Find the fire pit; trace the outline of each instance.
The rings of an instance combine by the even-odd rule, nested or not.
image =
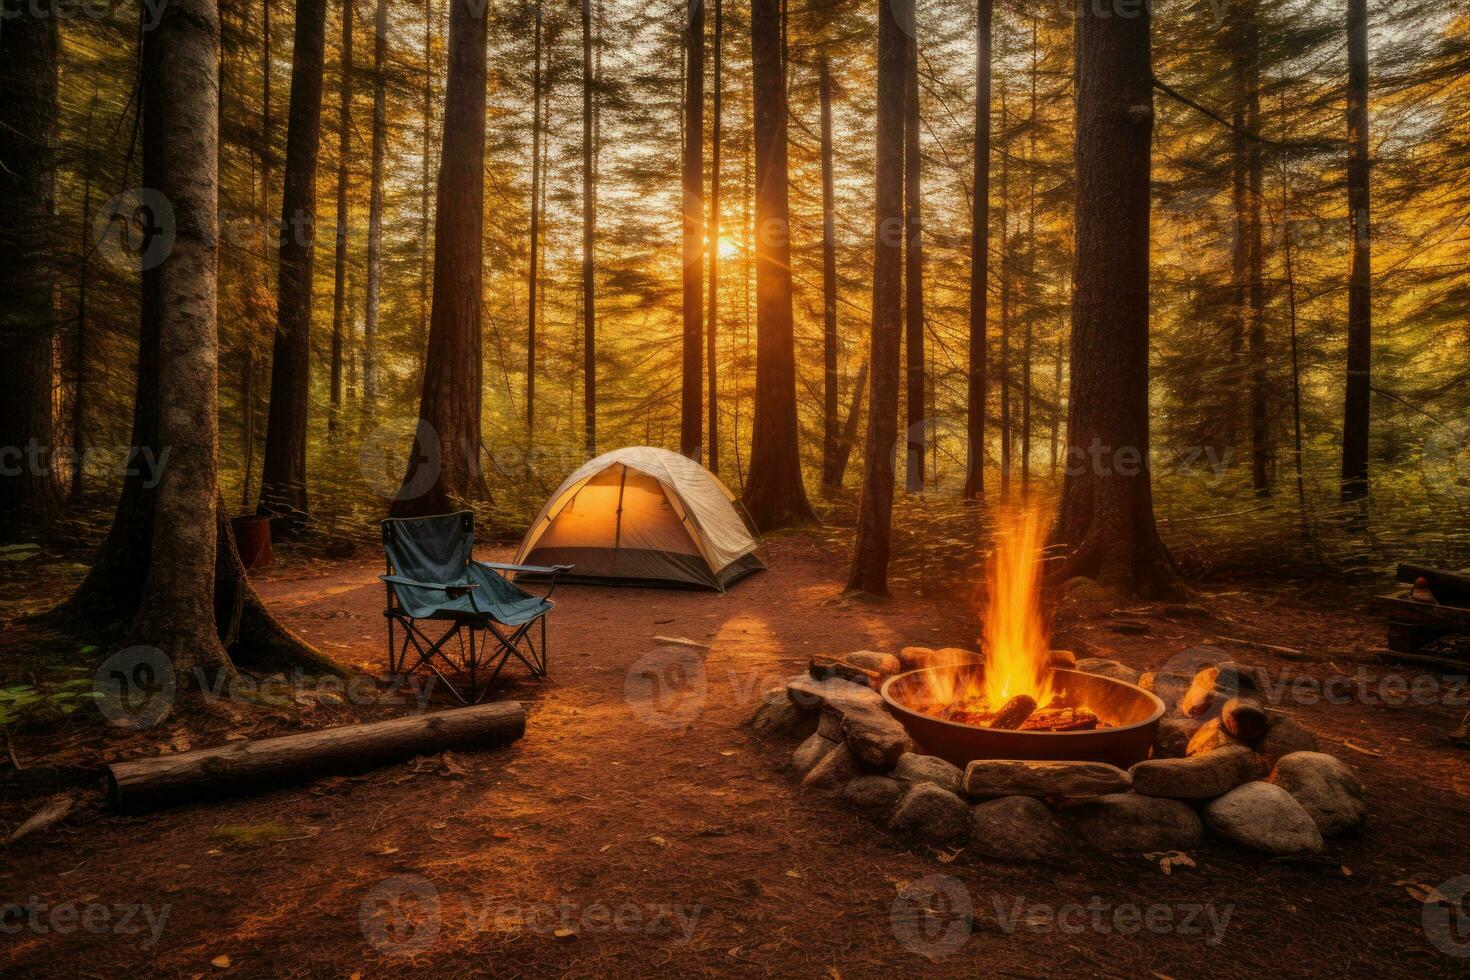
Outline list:
[[[1073,670],[1051,669],[1046,678],[1053,704],[1083,706],[1097,717],[1097,727],[1087,730],[1059,731],[1037,730],[1010,730],[970,724],[936,717],[935,691],[984,690],[984,664],[927,668],[895,676],[883,684],[881,694],[890,713],[900,721],[923,750],[963,769],[970,760],[985,759],[1101,761],[1126,769],[1150,756],[1166,706],[1157,696],[1138,687],[1102,676]]]

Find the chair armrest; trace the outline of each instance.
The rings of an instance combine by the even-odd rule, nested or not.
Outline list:
[[[432,583],[395,575],[379,575],[379,579],[389,584],[428,589],[445,592],[462,591],[478,588],[478,583],[467,582],[459,583]]]
[[[538,566],[476,561],[476,564],[493,570],[505,572],[522,572],[536,574],[549,574],[554,575],[573,569],[573,565]]]

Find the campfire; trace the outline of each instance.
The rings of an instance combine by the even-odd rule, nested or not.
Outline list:
[[[1124,766],[1148,757],[1164,706],[1155,696],[1127,683],[1069,669],[1073,658],[1052,652],[1041,592],[1042,519],[1036,511],[1030,511],[1003,518],[989,572],[988,593],[983,614],[983,663],[956,655],[891,679],[882,689],[891,711],[927,751],[960,765],[975,759],[1092,759]]]
[[[985,663],[982,671],[949,669],[925,672],[922,713],[943,720],[976,727],[1013,731],[1058,732],[1095,730],[1110,727],[1087,704],[1073,701],[1053,683],[1055,669],[1046,620],[1042,610],[1040,582],[1041,520],[1034,510],[1004,519],[990,567],[988,597],[983,619]],[[958,664],[935,664],[953,669]]]

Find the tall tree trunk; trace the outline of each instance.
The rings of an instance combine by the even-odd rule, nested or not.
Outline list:
[[[1307,502],[1304,474],[1304,455],[1301,402],[1301,378],[1298,331],[1298,315],[1294,247],[1288,182],[1284,171],[1281,185],[1282,207],[1282,246],[1285,278],[1290,350],[1293,433],[1293,466],[1300,513],[1304,535],[1309,531]]]
[[[326,0],[297,0],[291,89],[279,249],[277,301],[277,327],[273,347],[272,375],[259,512],[278,516],[282,531],[301,533],[308,518],[306,459],[310,377],[310,340],[317,177],[325,38]]]
[[[539,292],[540,225],[542,106],[542,0],[534,0],[534,49],[532,86],[533,102],[530,226],[528,288],[527,371],[526,394],[527,463],[528,467],[534,442],[538,296]]]
[[[848,412],[842,427],[836,451],[834,467],[835,479],[834,486],[840,487],[843,482],[853,446],[857,439],[859,426],[862,420],[863,401],[868,389],[869,363],[865,360],[862,364],[856,377],[850,396]]]
[[[95,89],[87,114],[83,163],[83,206],[79,252],[77,320],[73,354],[75,381],[72,408],[72,465],[70,495],[72,499],[79,498],[84,490],[86,433],[89,404],[87,397],[88,379],[89,312],[88,308],[91,260],[93,248],[92,211],[94,176],[93,123],[99,97]]]
[[[59,112],[58,31],[54,14],[7,10],[0,38],[0,78],[5,82],[0,107],[0,297],[0,358],[8,372],[0,391],[0,515],[0,537],[18,536],[44,527],[60,515],[61,493],[54,467],[54,405],[52,363],[57,314],[53,290],[56,207],[55,152]]]
[[[1135,18],[1113,16],[1081,5],[1076,135],[1076,252],[1067,469],[1052,543],[1066,555],[1051,572],[1058,581],[1082,574],[1125,592],[1155,594],[1173,591],[1177,578],[1172,561],[1157,532],[1150,491],[1148,390],[1150,192],[1153,119],[1150,14],[1146,5]]]
[[[421,137],[419,312],[418,327],[414,349],[418,367],[417,378],[422,379],[431,312],[430,289],[431,238],[430,233],[431,213],[430,202],[433,105],[433,60],[432,49],[433,27],[433,0],[424,0],[424,27],[423,46],[424,72],[421,105],[422,122]]]
[[[990,112],[992,61],[993,0],[977,0],[976,80],[973,195],[971,221],[971,254],[967,417],[966,478],[962,495],[968,500],[983,500],[984,490],[985,434],[987,391],[987,354],[991,127]]]
[[[334,278],[333,318],[330,357],[330,400],[329,433],[334,434],[338,431],[342,394],[343,342],[343,322],[346,294],[346,270],[348,258],[348,162],[350,151],[350,141],[353,71],[353,0],[342,0],[342,34],[340,68],[338,155],[336,200],[336,244]]]
[[[703,185],[704,0],[688,0],[685,39],[685,75],[683,169],[683,366],[680,439],[681,454],[698,462],[701,458],[703,407],[703,273],[705,222]]]
[[[722,91],[723,73],[722,57],[723,25],[722,0],[714,0],[715,22],[713,44],[714,70],[711,136],[711,171],[709,251],[709,286],[706,355],[707,368],[708,468],[712,473],[719,474],[718,347],[718,307],[721,230],[721,160],[723,135],[722,112],[723,95]]]
[[[103,627],[126,628],[130,642],[156,647],[171,660],[181,686],[196,681],[193,669],[228,674],[234,670],[227,649],[255,664],[277,666],[296,664],[333,671],[337,667],[271,618],[246,578],[220,501],[217,468],[217,282],[218,22],[214,0],[171,0],[154,29],[142,33],[143,182],[169,200],[176,216],[174,245],[159,264],[143,271],[139,364],[133,428],[134,451],[111,530],[85,581],[60,612],[82,616]]]
[[[1011,404],[1011,315],[1012,281],[1009,192],[1010,126],[1006,88],[1003,83],[1001,91],[1002,129],[1005,139],[1001,157],[1000,200],[1000,257],[999,270],[1001,282],[1000,351],[999,361],[1001,449],[1000,472],[1001,479],[1000,500],[1003,505],[1009,503],[1010,498],[1014,443]]]
[[[1248,225],[1249,229],[1248,276],[1249,321],[1248,344],[1253,489],[1262,498],[1271,496],[1271,438],[1269,422],[1265,287],[1264,272],[1263,181],[1263,153],[1261,141],[1260,84],[1261,37],[1256,2],[1247,3],[1246,48],[1246,87],[1245,128],[1252,136],[1247,153]]]
[[[906,63],[906,29],[912,24],[913,0],[894,0],[879,6],[877,49],[877,110],[873,284],[870,368],[871,393],[863,479],[853,562],[847,586],[848,591],[887,595],[887,571],[890,554],[902,320],[902,273],[900,247],[903,237],[904,78]]]
[[[839,422],[838,418],[839,400],[836,257],[830,66],[828,57],[823,56],[819,64],[820,139],[823,221],[823,342],[824,364],[823,453],[823,488],[829,492],[841,487],[838,466]]]
[[[742,499],[757,528],[767,531],[796,522],[816,520],[805,493],[799,453],[799,434],[796,402],[788,180],[787,102],[779,0],[754,0],[751,13],[752,81],[754,110],[757,344],[755,410],[749,476]]]
[[[261,59],[262,91],[260,129],[258,148],[260,175],[260,206],[257,217],[260,234],[260,261],[266,288],[270,289],[273,249],[267,229],[271,218],[269,198],[272,181],[273,147],[272,142],[272,0],[262,0],[262,36]],[[246,339],[242,362],[241,391],[242,413],[242,440],[244,452],[241,499],[241,512],[248,512],[252,503],[251,480],[255,468],[256,430],[256,378],[257,342],[269,323],[253,324]]]
[[[1348,0],[1347,26],[1349,63],[1348,98],[1348,201],[1352,254],[1350,276],[1342,468],[1342,498],[1345,503],[1368,496],[1372,339],[1371,220],[1369,118],[1369,72],[1367,0]]]
[[[1029,499],[1031,483],[1032,432],[1033,428],[1032,408],[1033,348],[1035,319],[1040,290],[1036,275],[1037,265],[1036,221],[1037,201],[1037,134],[1039,122],[1038,86],[1039,64],[1039,24],[1033,16],[1031,27],[1030,112],[1028,121],[1027,186],[1027,251],[1025,292],[1027,303],[1023,325],[1022,359],[1021,494],[1023,501]]]
[[[377,0],[375,19],[373,123],[372,127],[366,298],[363,338],[363,385],[362,410],[366,420],[375,417],[378,384],[377,345],[381,298],[384,195],[384,165],[386,149],[386,76],[388,56],[388,25],[387,0]]]
[[[596,455],[596,325],[594,247],[596,226],[593,130],[593,58],[591,0],[581,0],[582,58],[582,233],[583,398],[584,450],[589,458]]]
[[[486,106],[486,6],[477,0],[450,0],[449,61],[436,207],[436,240],[432,313],[417,432],[405,479],[390,509],[394,517],[442,514],[488,496],[481,469],[483,214]]]
[[[906,231],[905,235],[906,411],[906,491],[921,492],[924,488],[927,414],[926,409],[922,220],[922,179],[920,94],[916,29],[912,24],[907,43],[907,65],[905,81],[905,138],[904,143]]]

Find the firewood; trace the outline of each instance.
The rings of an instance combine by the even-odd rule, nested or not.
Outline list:
[[[1019,731],[1032,731],[1055,732],[1096,730],[1099,726],[1099,720],[1096,714],[1086,707],[1047,707],[1032,714],[1020,727]]]
[[[256,792],[322,775],[365,771],[384,764],[453,749],[497,746],[512,743],[525,733],[525,711],[517,701],[495,703],[253,741],[234,742],[220,747],[113,764],[107,767],[111,799],[118,808],[128,812],[143,812],[182,802]]]
[[[1264,736],[1269,728],[1269,717],[1263,706],[1253,699],[1236,697],[1227,700],[1224,705],[1221,718],[1223,727],[1232,736],[1247,741],[1254,741]]]
[[[1022,694],[1014,696],[997,712],[989,727],[1002,730],[1019,730],[1023,724],[1037,709],[1037,703],[1031,696]]]
[[[836,678],[866,686],[876,690],[881,686],[882,676],[879,672],[865,669],[829,656],[814,655],[809,660],[808,673],[816,680],[824,680]]]

